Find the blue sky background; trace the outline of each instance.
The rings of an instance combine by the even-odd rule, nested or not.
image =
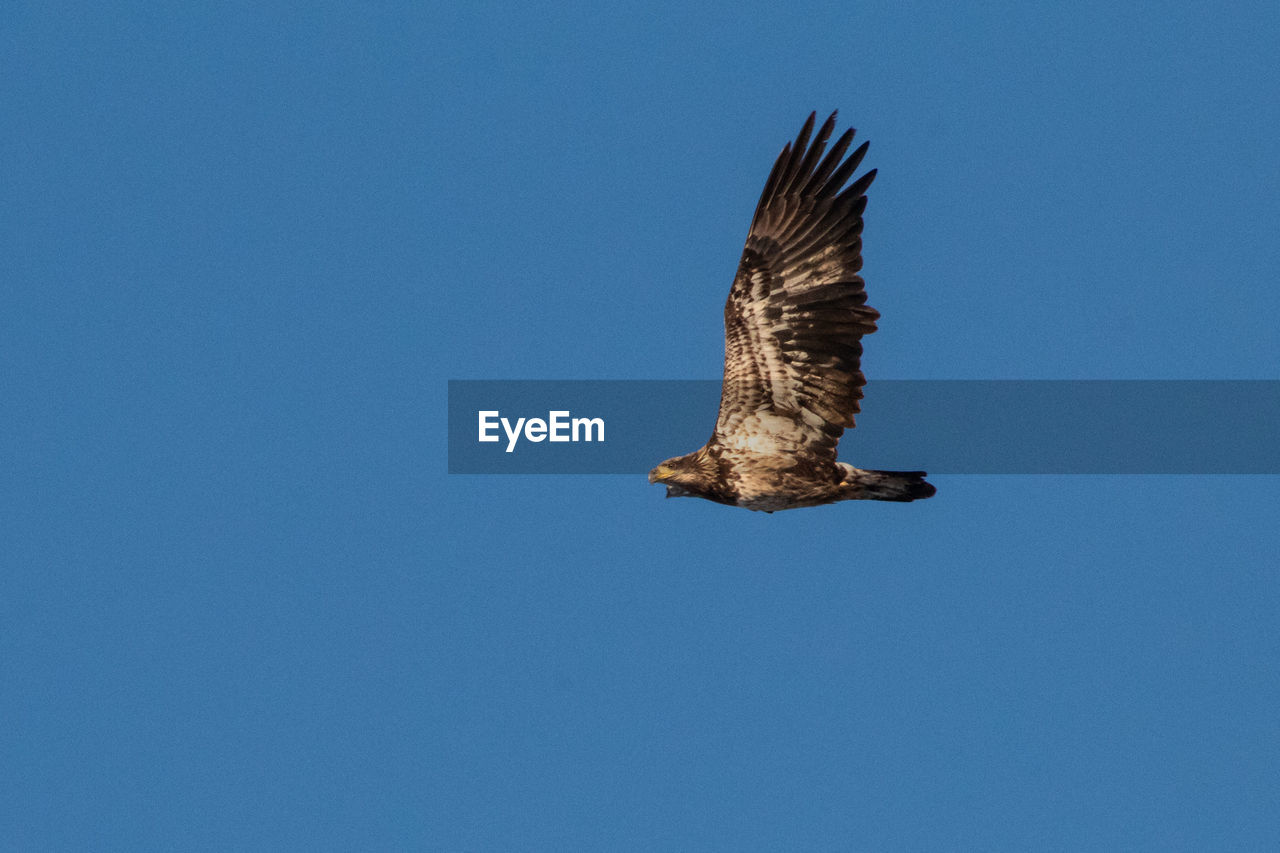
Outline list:
[[[12,849],[1270,849],[1280,843],[1279,477],[937,477],[938,497],[917,505],[847,504],[768,516],[662,497],[640,477],[464,477],[445,474],[445,395],[447,378],[715,378],[721,366],[720,312],[755,201],[774,156],[810,111],[836,109],[872,143],[865,275],[882,330],[867,342],[865,370],[873,378],[1277,378],[1280,242],[1280,10],[1272,3],[840,4],[250,4],[10,4],[0,11],[0,408],[0,561],[0,843]]]

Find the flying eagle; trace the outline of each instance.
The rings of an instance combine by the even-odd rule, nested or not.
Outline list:
[[[845,160],[855,130],[847,129],[824,159],[822,155],[837,120],[833,112],[810,145],[816,114],[811,114],[794,142],[784,147],[767,179],[725,307],[725,359],[721,401],[713,436],[699,451],[665,461],[650,472],[649,482],[666,484],[668,497],[695,497],[766,512],[860,498],[904,502],[931,497],[936,491],[922,473],[863,470],[836,460],[838,442],[845,428],[853,427],[865,379],[860,369],[861,336],[875,332],[878,312],[866,304],[860,251],[866,193],[877,172],[872,169],[844,188],[867,151],[866,141]]]

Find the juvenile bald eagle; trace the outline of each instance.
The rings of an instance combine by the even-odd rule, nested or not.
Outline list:
[[[866,192],[877,172],[872,169],[844,188],[868,149],[866,141],[845,160],[855,130],[845,131],[825,158],[821,157],[837,121],[834,112],[809,145],[816,115],[811,113],[794,143],[788,143],[775,162],[755,212],[739,267],[725,306],[725,356],[722,395],[715,430],[707,444],[693,453],[667,460],[649,472],[649,481],[666,484],[668,497],[696,497],[767,512],[853,499],[909,501],[934,496],[936,489],[923,479],[926,473],[862,470],[836,460],[836,446],[845,428],[853,427],[865,379],[860,369],[861,336],[875,332],[878,312],[866,304],[860,252]]]

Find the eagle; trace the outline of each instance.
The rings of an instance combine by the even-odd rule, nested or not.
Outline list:
[[[722,392],[716,424],[710,440],[697,451],[662,462],[649,473],[649,482],[665,484],[667,497],[694,497],[765,512],[860,499],[909,502],[936,494],[923,471],[898,472],[860,469],[837,460],[837,445],[844,429],[854,427],[865,379],[860,367],[862,337],[875,331],[879,313],[867,304],[861,269],[861,236],[868,189],[877,173],[873,168],[845,187],[867,152],[867,141],[845,158],[856,132],[849,128],[822,157],[837,122],[834,111],[813,137],[816,113],[811,113],[794,142],[787,143],[774,163],[754,214],[741,259],[724,308],[725,350]]]

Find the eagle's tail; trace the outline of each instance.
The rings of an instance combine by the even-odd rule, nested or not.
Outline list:
[[[922,471],[902,472],[858,469],[844,463],[838,463],[846,471],[842,485],[850,492],[845,499],[861,499],[906,502],[932,497],[936,492],[935,487],[924,480],[926,473]]]

